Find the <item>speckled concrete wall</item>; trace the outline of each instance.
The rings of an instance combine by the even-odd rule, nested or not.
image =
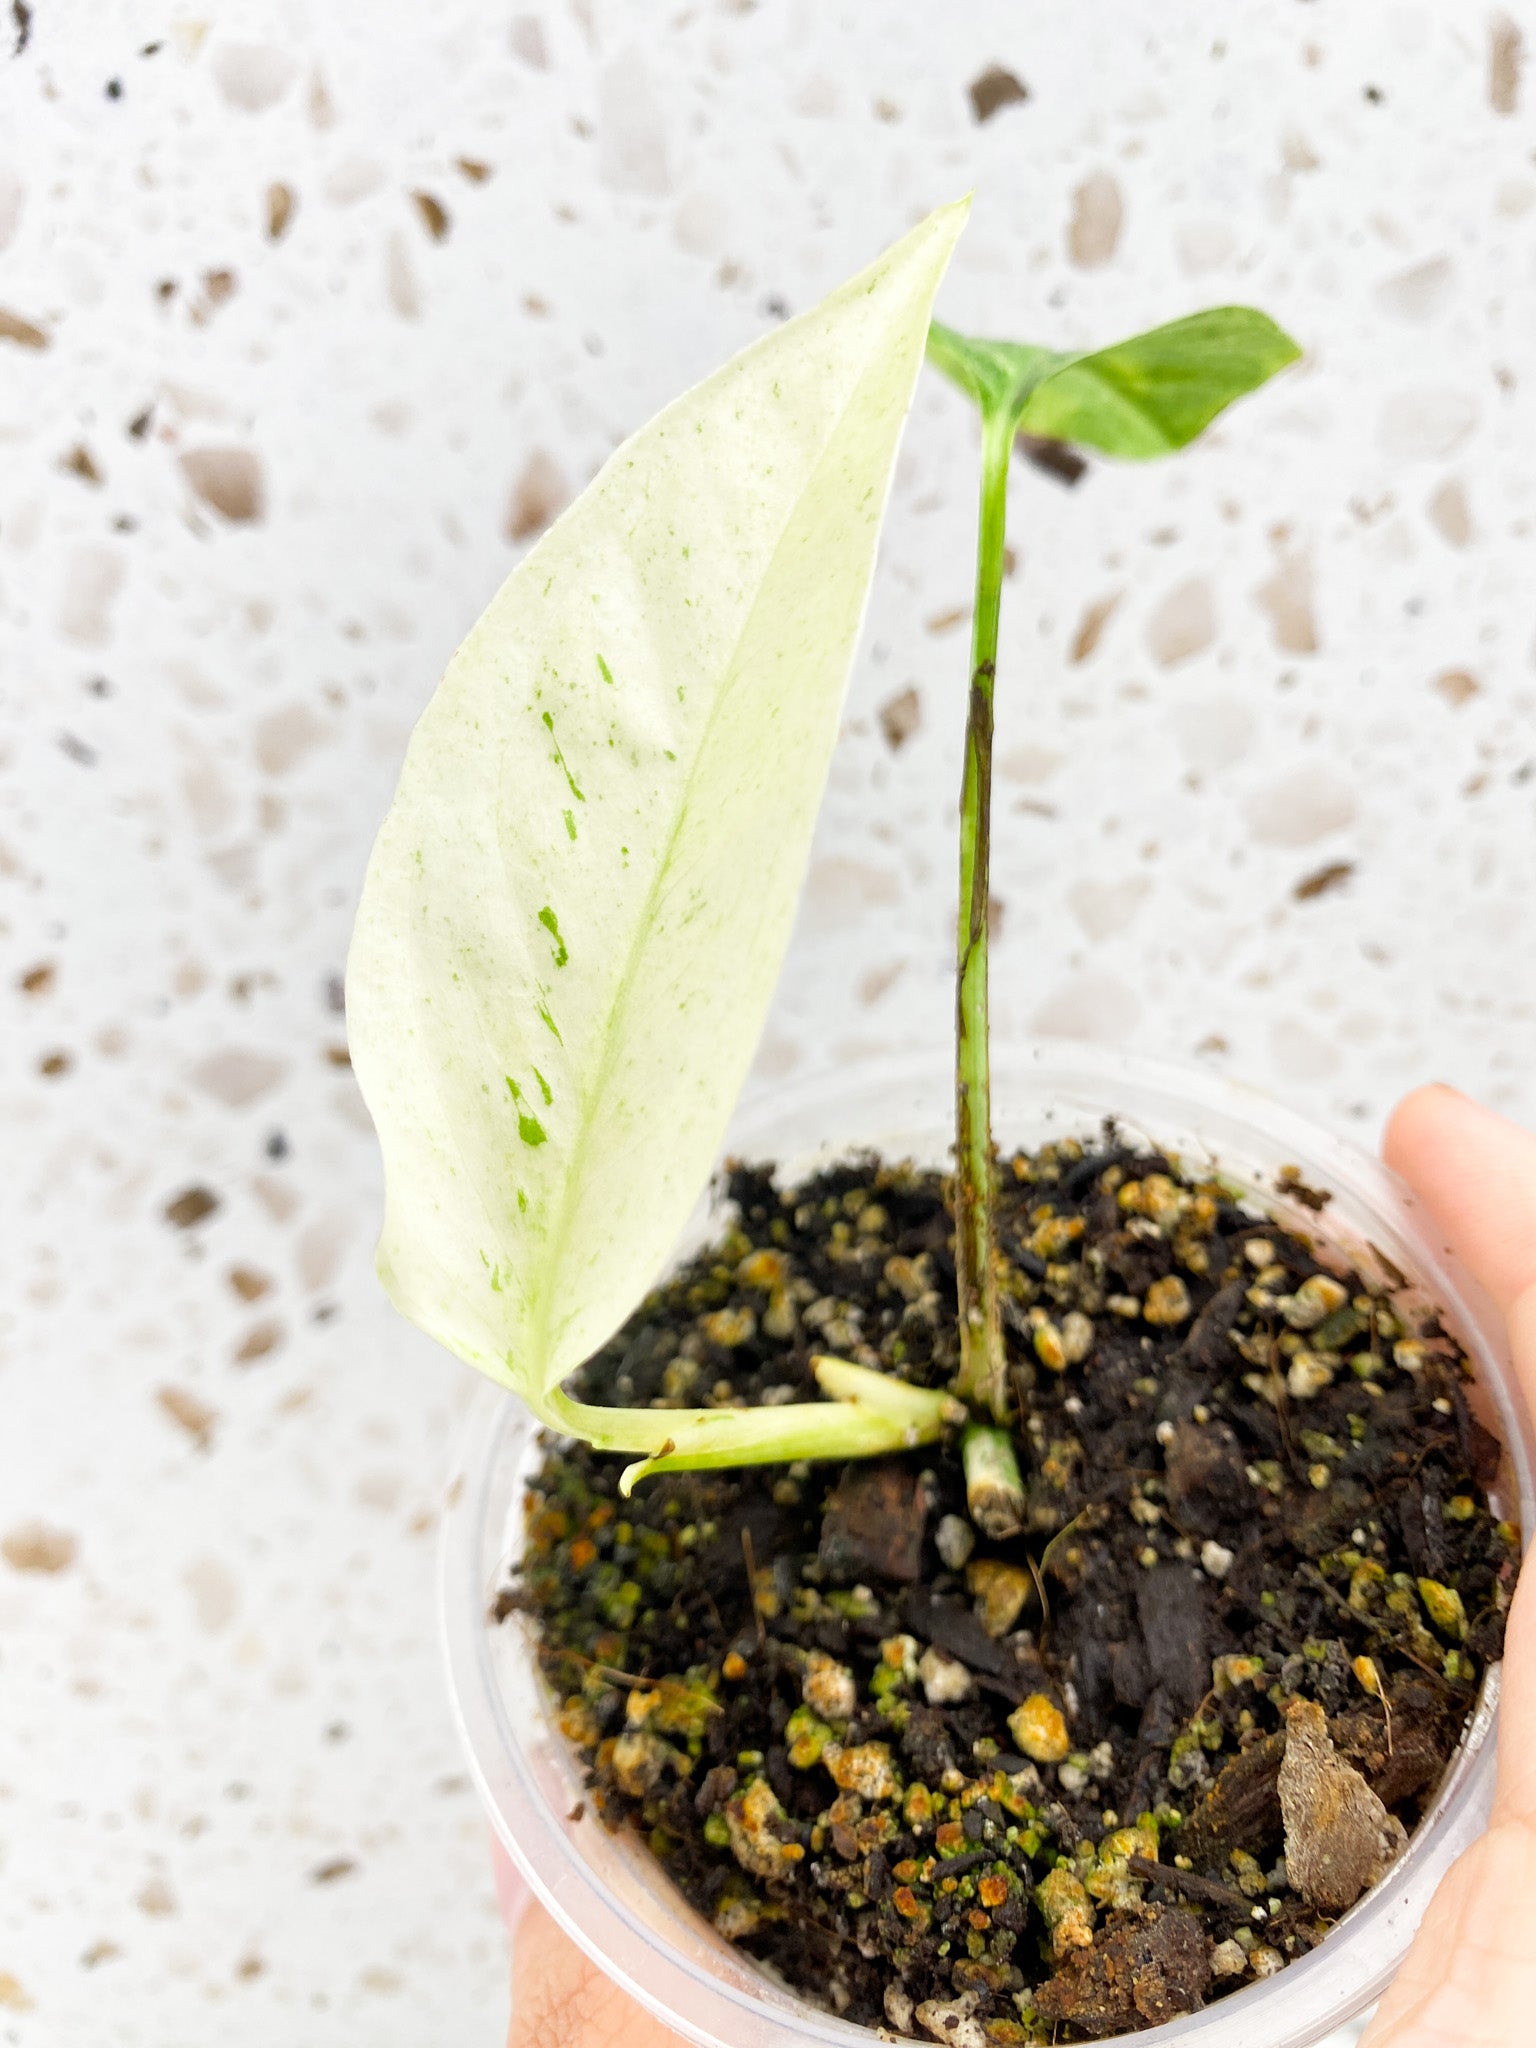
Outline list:
[[[807,304],[933,203],[974,185],[977,210],[942,301],[954,323],[1077,345],[1230,297],[1264,304],[1306,342],[1307,363],[1174,466],[1016,477],[999,702],[999,1024],[1080,1035],[1221,1065],[1368,1140],[1397,1090],[1440,1074],[1530,1118],[1536,805],[1532,576],[1536,184],[1531,11],[1364,0],[1043,0],[950,7],[771,0],[236,4],[12,0],[0,33],[0,934],[4,1002],[0,1255],[0,2040],[27,2048],[350,2048],[495,2041],[506,1994],[478,1818],[450,1734],[435,1650],[432,1577],[439,1480],[466,1376],[388,1314],[369,1273],[377,1165],[346,1059],[338,980],[360,870],[410,726],[451,647],[520,551],[630,427],[770,321]],[[913,419],[798,936],[759,1064],[765,1079],[944,1033],[975,436],[956,399],[927,380]],[[981,121],[968,87],[994,64],[1024,85]]]

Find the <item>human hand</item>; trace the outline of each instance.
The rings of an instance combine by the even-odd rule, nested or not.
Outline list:
[[[1359,2048],[1522,2048],[1536,2029],[1536,1949],[1528,1935],[1536,1914],[1536,1582],[1522,1581],[1510,1616],[1503,1673],[1497,1798],[1489,1830],[1454,1864],[1433,1900],[1422,1928]],[[1536,1138],[1448,1088],[1432,1086],[1409,1095],[1392,1119],[1384,1146],[1388,1163],[1414,1187],[1446,1238],[1507,1317],[1517,1376],[1527,1402],[1536,1408]],[[676,2048],[681,2038],[646,2014],[577,1949],[536,1902],[528,1901],[508,1923],[514,1927],[514,2014],[508,2048]]]
[[[1457,1860],[1438,1889],[1407,1957],[1362,2041],[1361,2048],[1519,2048],[1536,2034],[1536,1951],[1528,1932],[1536,1915],[1536,1583],[1522,1575],[1509,1619],[1501,1692],[1497,1795],[1488,1831]],[[1508,1320],[1516,1376],[1528,1406],[1536,1407],[1536,1138],[1446,1087],[1430,1087],[1409,1095],[1391,1120],[1384,1149],[1388,1163],[1414,1187],[1453,1248]]]

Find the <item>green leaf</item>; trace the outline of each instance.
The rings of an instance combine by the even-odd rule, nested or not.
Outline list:
[[[1299,346],[1265,314],[1238,305],[1199,312],[1099,351],[1077,357],[1036,384],[1016,422],[1029,433],[1081,444],[1124,459],[1148,459],[1177,451],[1194,439],[1229,403],[1255,389],[1300,356]]]
[[[654,1279],[707,1178],[760,1031],[790,929],[867,593],[897,443],[920,365],[932,301],[968,206],[942,208],[821,306],[763,338],[639,431],[511,575],[457,653],[415,732],[367,873],[348,964],[349,1047],[384,1153],[386,1205],[378,1269],[398,1308],[464,1359],[517,1389],[543,1418],[614,1449],[773,1457],[772,1442],[824,1441],[842,1457],[938,1433],[948,1403],[933,1394],[918,1421],[868,1399],[753,1412],[582,1409],[558,1393],[559,1383],[621,1324]]]
[[[1208,309],[1098,351],[1069,356],[1031,345],[965,337],[935,322],[930,330],[928,358],[976,403],[985,421],[1046,438],[1078,443],[1124,459],[1149,459],[1187,446],[1231,401],[1255,389],[1301,355],[1298,345],[1262,312],[1244,306]]]

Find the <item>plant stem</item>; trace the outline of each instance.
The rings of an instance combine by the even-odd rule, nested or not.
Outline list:
[[[988,926],[994,685],[1005,546],[1007,480],[1014,428],[1012,411],[1001,407],[982,411],[982,462],[977,573],[961,814],[956,1063],[957,1171],[955,1202],[956,1254],[961,1361],[955,1390],[973,1406],[1004,1422],[1009,1413],[1009,1385],[1000,1318],[994,1250],[994,1177],[990,1104],[988,981]]]
[[[1018,1533],[1023,1525],[1025,1505],[1022,1481],[1010,1431],[973,1422],[962,1439],[962,1461],[966,1479],[968,1511],[973,1522],[992,1540],[1004,1540]]]

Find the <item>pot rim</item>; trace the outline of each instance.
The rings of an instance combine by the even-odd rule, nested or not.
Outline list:
[[[487,1627],[487,1611],[513,1553],[504,1533],[538,1449],[539,1427],[521,1402],[490,1382],[474,1397],[445,1513],[441,1547],[442,1627],[452,1701],[462,1744],[492,1827],[536,1894],[587,1955],[660,2020],[703,2048],[867,2048],[879,2035],[803,2003],[727,1946],[664,1881],[639,1841],[569,1815],[581,1783],[529,1654],[527,1625]],[[995,1122],[1006,1141],[1026,1102],[1064,1135],[1083,1135],[1104,1112],[1185,1154],[1201,1145],[1280,1214],[1289,1209],[1260,1178],[1289,1160],[1336,1198],[1322,1218],[1288,1205],[1296,1225],[1364,1256],[1380,1247],[1430,1295],[1473,1362],[1506,1450],[1506,1510],[1527,1535],[1536,1524],[1536,1440],[1513,1379],[1502,1318],[1443,1242],[1412,1191],[1376,1159],[1256,1090],[1221,1075],[1089,1045],[993,1047]],[[1148,2048],[1306,2048],[1369,2005],[1388,1984],[1446,1867],[1483,1831],[1493,1798],[1499,1667],[1492,1667],[1431,1807],[1392,1872],[1307,1956],[1195,2013],[1128,2037]],[[897,1152],[948,1127],[949,1048],[825,1069],[750,1091],[737,1110],[724,1151],[785,1152],[789,1171],[875,1143]],[[852,1101],[906,1108],[906,1123],[847,1133]],[[706,1194],[679,1243],[696,1242],[720,1209]],[[787,1134],[810,1121],[833,1137],[808,1144]],[[1257,1173],[1246,1155],[1254,1147],[1265,1156]]]

